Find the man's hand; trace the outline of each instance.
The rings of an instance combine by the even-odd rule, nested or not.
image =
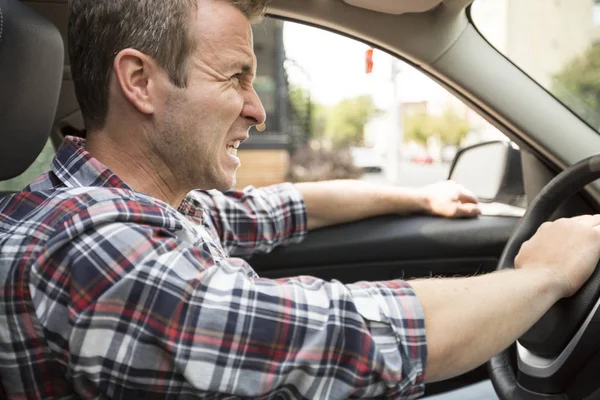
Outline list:
[[[476,217],[481,213],[476,196],[471,192],[462,186],[452,181],[444,181],[434,184],[428,185],[418,189],[425,201],[425,212],[432,215],[437,215],[445,217],[457,217],[455,218]]]
[[[554,222],[547,222],[543,224],[532,238],[523,244],[515,260],[515,269],[545,269],[555,281],[561,296],[568,297],[576,293],[592,274],[600,257],[600,215],[584,215],[580,217],[560,219]]]
[[[339,180],[333,181],[297,183],[296,186],[303,196],[307,210],[308,230],[314,229],[341,223],[345,223],[380,215],[390,215],[422,213],[447,217],[475,217],[481,213],[475,196],[461,185],[451,181],[446,181],[418,188],[404,188],[391,185],[385,185],[353,180]]]
[[[484,362],[511,344],[547,312],[560,298],[574,294],[591,275],[600,257],[600,215],[587,215],[543,224],[535,235],[523,245],[515,261],[516,268],[469,278],[433,279],[419,280],[411,282],[424,311],[428,350],[426,382],[447,379],[468,371]]]

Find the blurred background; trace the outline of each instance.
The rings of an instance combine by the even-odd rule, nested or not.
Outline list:
[[[417,186],[445,179],[454,156],[460,148],[488,140],[506,140],[503,134],[430,78],[406,63],[358,41],[317,28],[267,18],[254,28],[255,48],[258,59],[258,74],[255,86],[267,111],[267,130],[261,133],[251,130],[251,138],[239,153],[243,165],[238,172],[238,188],[249,184],[260,186],[283,181],[310,181],[341,178],[355,178],[398,185]],[[476,0],[471,9],[472,19],[484,37],[502,53],[594,127],[600,127],[600,25],[600,2],[592,0]]]
[[[397,185],[418,186],[445,179],[454,156],[460,148],[488,140],[506,140],[503,134],[430,78],[406,63],[358,41],[321,29],[268,18],[253,27],[258,67],[255,87],[267,111],[267,128],[263,133],[252,129],[249,140],[242,144],[238,153],[243,164],[238,171],[237,189],[249,185],[262,186],[285,181],[311,181],[344,178],[354,178]],[[600,2],[594,0],[476,0],[469,10],[472,20],[481,33],[493,46],[595,129],[600,129]],[[33,166],[21,177],[0,183],[0,190],[19,190],[48,169],[58,142],[50,141]],[[81,119],[75,112],[68,122],[73,131],[82,130]]]

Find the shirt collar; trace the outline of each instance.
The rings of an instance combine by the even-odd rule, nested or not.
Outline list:
[[[133,191],[135,191],[123,181],[107,167],[89,153],[85,148],[86,140],[81,138],[67,136],[53,159],[51,167],[52,171],[61,182],[67,187],[75,188],[82,187],[102,187],[123,189]],[[198,222],[203,221],[203,208],[201,202],[195,199],[194,192],[188,194],[178,208],[179,212]]]
[[[130,190],[132,189],[107,167],[89,153],[85,148],[86,140],[81,138],[67,136],[53,159],[51,167],[52,171],[61,182],[67,187],[106,187]]]

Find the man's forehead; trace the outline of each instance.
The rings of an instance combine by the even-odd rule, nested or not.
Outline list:
[[[253,33],[250,21],[246,18],[242,12],[229,3],[223,0],[216,2],[220,5],[215,5],[214,2],[209,2],[206,6],[197,8],[197,18],[193,19],[191,28],[192,32],[196,34],[197,38],[200,42],[217,43],[225,42],[232,43],[236,45],[244,45],[252,49],[253,47]]]
[[[233,68],[253,73],[256,68],[256,59],[253,47],[253,33],[251,23],[245,15],[228,1],[218,0],[199,0],[195,18],[193,20],[191,28],[196,40],[196,57],[203,62],[210,64],[216,62],[223,68]]]

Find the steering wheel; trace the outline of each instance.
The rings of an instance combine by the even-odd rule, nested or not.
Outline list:
[[[501,400],[569,399],[583,395],[572,393],[571,383],[587,363],[600,355],[600,268],[597,267],[589,280],[574,296],[560,300],[528,331],[513,346],[492,358],[488,363],[488,370],[494,387]],[[561,203],[588,184],[600,178],[600,155],[594,155],[566,169],[545,186],[532,203],[507,243],[499,262],[497,269],[514,268],[514,260],[524,242],[533,236],[542,223],[548,220]],[[597,366],[591,378],[596,383]]]

